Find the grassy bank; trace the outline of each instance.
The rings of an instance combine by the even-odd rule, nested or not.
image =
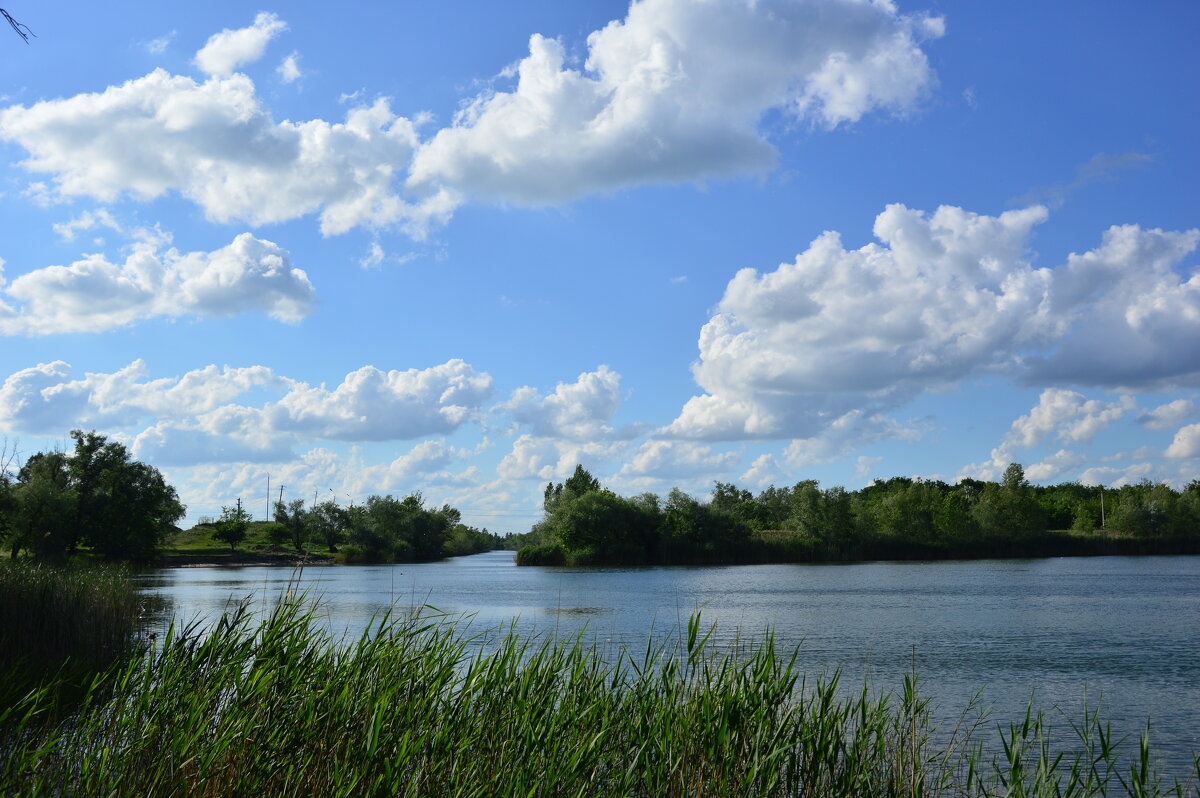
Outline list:
[[[142,602],[125,568],[106,566],[49,567],[26,560],[0,560],[0,706],[10,706],[28,691],[43,686],[53,686],[55,696],[78,691],[97,673],[123,659],[135,647]]]
[[[968,716],[956,729],[936,729],[914,676],[893,696],[844,696],[835,679],[805,686],[793,657],[780,655],[769,637],[737,656],[710,650],[696,618],[678,643],[620,655],[618,662],[579,642],[538,644],[511,635],[484,654],[452,624],[408,618],[381,624],[357,641],[331,640],[309,607],[293,602],[281,605],[258,627],[245,610],[231,615],[207,633],[177,629],[150,655],[132,658],[108,676],[109,698],[88,700],[69,724],[35,726],[21,720],[37,708],[38,695],[8,713],[0,759],[0,789],[8,794],[200,796],[232,795],[693,796],[1192,795],[1196,788],[1160,783],[1146,742],[1121,745],[1095,715],[1082,715],[1068,736],[1055,736],[1037,713],[1001,732]]]

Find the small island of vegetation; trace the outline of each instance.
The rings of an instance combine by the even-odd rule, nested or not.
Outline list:
[[[1193,481],[1182,491],[1146,481],[1114,489],[1071,483],[1048,486],[1030,485],[1020,464],[1009,464],[1000,483],[965,478],[953,486],[941,481],[898,477],[874,483],[854,492],[841,487],[822,489],[815,480],[804,480],[791,487],[769,487],[756,495],[732,484],[717,482],[709,502],[702,502],[675,488],[664,501],[651,492],[625,498],[605,488],[580,464],[565,482],[547,484],[544,494],[545,517],[526,534],[511,536],[505,544],[517,550],[518,565],[741,564],[864,560],[1136,554],[1200,553],[1200,481]]]

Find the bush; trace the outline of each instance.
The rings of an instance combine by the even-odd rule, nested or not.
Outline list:
[[[517,552],[516,561],[518,565],[540,565],[549,566],[564,565],[566,561],[565,551],[560,543],[554,543],[525,546]]]

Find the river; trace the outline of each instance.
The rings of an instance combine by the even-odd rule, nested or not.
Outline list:
[[[608,647],[644,647],[648,634],[660,637],[685,629],[689,615],[698,610],[705,625],[716,623],[714,639],[720,646],[758,638],[769,628],[786,651],[799,646],[801,668],[814,676],[841,668],[843,684],[854,685],[867,678],[875,690],[897,690],[914,660],[925,692],[934,698],[938,716],[951,721],[981,689],[981,702],[992,707],[992,727],[1022,715],[1031,698],[1059,729],[1082,716],[1082,707],[1100,705],[1116,730],[1136,736],[1151,722],[1151,746],[1173,773],[1185,772],[1200,747],[1200,556],[1124,557],[708,567],[570,568],[515,567],[512,552],[493,552],[428,564],[307,568],[299,577],[301,586],[320,600],[322,621],[335,633],[360,634],[370,618],[396,604],[402,611],[424,604],[454,615],[469,614],[472,631],[487,632],[514,623],[521,632],[545,636],[582,634]],[[158,569],[141,577],[143,591],[163,597],[174,616],[183,620],[217,616],[233,598],[250,597],[263,608],[288,588],[293,571],[276,567]]]

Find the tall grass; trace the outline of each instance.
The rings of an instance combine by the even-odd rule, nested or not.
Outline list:
[[[61,687],[73,682],[88,681],[93,673],[105,670],[128,655],[136,637],[141,601],[126,568],[118,566],[88,566],[52,567],[25,560],[0,560],[0,707],[9,705],[29,690],[51,682]]]
[[[986,758],[978,720],[951,730],[936,730],[914,675],[896,695],[843,697],[835,677],[809,685],[800,679],[795,656],[780,656],[769,636],[740,654],[713,650],[695,617],[679,641],[610,657],[578,640],[537,643],[510,633],[485,651],[445,619],[384,618],[356,641],[337,640],[321,629],[311,604],[286,600],[258,624],[243,606],[207,630],[173,628],[159,647],[112,670],[67,723],[37,726],[38,695],[0,716],[7,729],[0,751],[0,792],[7,794],[150,796],[417,796],[1010,796],[1181,795],[1194,788],[1160,783],[1145,742],[1127,759],[1097,715],[1085,713],[1069,740],[1057,740],[1036,712],[1004,731]]]

